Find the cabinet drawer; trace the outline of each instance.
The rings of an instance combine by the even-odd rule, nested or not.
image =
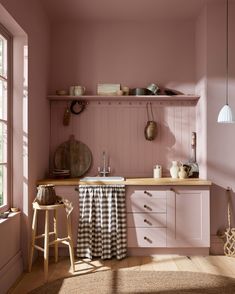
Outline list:
[[[127,212],[146,212],[150,213],[153,212],[157,212],[166,213],[166,198],[150,197],[148,198],[144,197],[140,197],[139,194],[136,198],[136,194],[133,194],[127,201]]]
[[[131,193],[131,197],[140,197],[148,199],[151,198],[167,198],[167,190],[164,191],[160,190],[150,190],[147,189],[143,190],[135,190]]]
[[[127,226],[130,227],[138,227],[147,228],[162,227],[166,227],[166,214],[164,213],[128,213],[127,216]]]
[[[128,247],[166,247],[166,228],[128,228]]]

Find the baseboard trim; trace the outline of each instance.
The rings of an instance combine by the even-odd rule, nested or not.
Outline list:
[[[19,251],[4,267],[0,269],[0,284],[1,294],[5,294],[12,286],[22,273],[23,271],[23,261],[21,251]]]

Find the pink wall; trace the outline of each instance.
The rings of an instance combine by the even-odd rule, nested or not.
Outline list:
[[[199,101],[197,105],[196,114],[196,130],[198,135],[197,138],[197,158],[200,168],[200,177],[207,178],[207,116],[207,56],[206,52],[207,46],[206,21],[206,13],[207,11],[205,6],[196,21],[195,39],[196,51],[195,49],[196,65],[196,76],[197,80],[196,87],[196,92],[200,97]]]
[[[50,92],[54,93],[56,89],[68,89],[71,84],[83,84],[87,89],[87,93],[96,94],[96,83],[118,83],[132,87],[143,87],[153,82],[179,90],[185,93],[195,93],[195,52],[194,23],[190,21],[183,21],[131,22],[125,21],[123,22],[103,22],[57,23],[52,26],[52,42]],[[51,158],[58,145],[67,140],[70,134],[75,134],[77,140],[81,140],[89,146],[93,154],[93,165],[89,174],[96,174],[103,149],[109,154],[113,173],[125,176],[152,176],[153,165],[158,163],[163,165],[165,174],[169,174],[168,170],[173,159],[186,161],[189,157],[191,132],[195,130],[195,107],[186,106],[182,107],[162,106],[155,104],[154,108],[155,118],[159,125],[159,136],[154,142],[149,142],[144,139],[144,129],[147,118],[146,114],[145,103],[129,105],[112,103],[113,105],[92,103],[88,105],[87,110],[79,116],[73,116],[70,127],[63,127],[62,120],[65,104],[54,102],[52,106],[51,129]]]
[[[197,89],[203,93],[200,102],[201,107],[198,116],[206,114],[207,120],[203,120],[205,126],[201,125],[201,133],[206,134],[206,139],[203,143],[207,150],[205,154],[207,158],[207,177],[214,182],[211,191],[211,234],[215,235],[218,229],[224,229],[227,225],[227,199],[225,190],[228,186],[235,190],[234,178],[235,174],[234,161],[234,146],[235,142],[234,135],[235,124],[227,125],[217,123],[218,112],[225,103],[225,88],[226,66],[226,1],[210,1],[200,15],[197,22],[198,41],[195,43],[198,45],[197,50]],[[229,1],[229,82],[230,104],[235,114],[235,101],[233,98],[235,91],[235,59],[233,53],[235,49],[235,41],[234,37],[235,33],[235,5],[234,1]],[[234,203],[234,192],[232,192],[232,199]],[[206,97],[206,102],[203,98]]]
[[[207,32],[208,38],[207,42],[208,70],[208,90],[207,94],[208,112],[208,135],[207,139],[208,149],[208,155],[207,159],[208,167],[208,177],[213,181],[214,185],[212,189],[211,208],[212,228],[212,233],[216,233],[217,229],[227,226],[227,200],[225,194],[225,190],[229,185],[235,192],[235,185],[234,181],[235,173],[234,158],[235,160],[234,149],[235,141],[234,137],[235,125],[225,125],[216,123],[218,112],[225,103],[225,87],[226,65],[226,37],[225,2],[218,1],[212,5],[212,3],[208,3],[208,13]],[[233,55],[235,48],[235,2],[229,1],[230,6],[229,9],[230,16],[229,33],[229,70],[230,104],[235,113],[235,100],[233,99],[235,91],[235,61]],[[234,203],[234,193],[232,193],[233,201]],[[215,31],[215,25],[217,29]]]
[[[81,141],[88,145],[93,155],[93,163],[88,175],[97,175],[97,167],[102,165],[102,152],[105,151],[109,157],[112,174],[128,177],[153,177],[153,166],[160,163],[164,169],[164,175],[169,175],[169,170],[172,160],[176,160],[185,162],[189,159],[191,148],[191,134],[195,129],[195,112],[196,108],[193,102],[160,102],[152,102],[153,108],[154,118],[157,122],[158,132],[157,138],[153,141],[147,141],[144,137],[144,129],[147,122],[146,102],[130,102],[124,102],[92,102],[88,105],[85,111],[79,115],[71,115],[70,126],[63,126],[62,121],[64,112],[67,104],[63,102],[52,102],[51,107],[51,158],[53,158],[55,150],[62,142],[67,141],[70,135],[74,134],[76,139]]]
[[[52,94],[57,89],[65,89],[74,84],[81,84],[87,87],[87,93],[96,93],[96,87],[97,83],[119,83],[132,87],[141,87],[146,86],[152,82],[162,84],[182,91],[186,93],[194,93],[195,79],[195,61],[194,56],[195,52],[194,25],[193,21],[167,21],[145,22],[126,22],[98,22],[68,23],[57,23],[52,26],[52,43],[51,66],[51,73],[49,89]]]
[[[49,132],[48,128],[49,122],[49,102],[45,99],[47,92],[48,70],[49,44],[49,24],[44,12],[41,8],[39,1],[35,1],[25,0],[21,1],[7,0],[0,0],[1,4],[10,14],[24,31],[27,35],[28,39],[29,61],[28,66],[28,73],[29,77],[28,86],[29,93],[28,98],[28,105],[23,106],[26,113],[22,114],[23,102],[22,84],[23,78],[23,68],[19,77],[17,78],[21,79],[21,85],[18,89],[18,96],[14,94],[14,98],[17,99],[18,107],[14,103],[14,123],[15,121],[14,129],[15,143],[19,146],[18,155],[21,159],[13,163],[14,169],[14,180],[17,181],[17,189],[14,190],[13,203],[22,209],[22,247],[25,267],[27,264],[28,248],[30,236],[31,210],[31,205],[32,201],[35,196],[35,186],[37,179],[44,176],[46,167],[48,165],[49,151]],[[17,33],[13,32],[16,40],[19,36]],[[22,118],[27,121],[23,129],[23,123]]]

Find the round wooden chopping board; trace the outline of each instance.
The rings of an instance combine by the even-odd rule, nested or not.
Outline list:
[[[91,165],[92,159],[92,154],[90,150],[87,145],[79,141],[75,140],[74,136],[72,135],[69,140],[63,143],[56,149],[54,157],[54,165],[55,169],[65,169],[70,170],[70,176],[73,177],[79,177],[83,175],[87,172]]]

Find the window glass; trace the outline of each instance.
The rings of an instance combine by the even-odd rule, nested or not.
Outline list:
[[[2,35],[0,35],[0,74],[1,76],[6,78],[7,76],[7,39]]]
[[[8,111],[9,113],[9,102],[11,98],[10,96],[9,89],[10,81],[9,76],[10,70],[9,57],[11,57],[11,37],[4,28],[0,24],[0,210],[3,210],[10,206],[10,190],[11,182],[10,184],[11,179],[9,171],[10,167],[11,158],[10,157],[11,152],[9,139],[10,137],[8,133],[10,129],[9,127],[10,125]]]
[[[0,206],[5,205],[7,205],[8,200],[7,197],[7,166],[3,165],[0,165]]]

